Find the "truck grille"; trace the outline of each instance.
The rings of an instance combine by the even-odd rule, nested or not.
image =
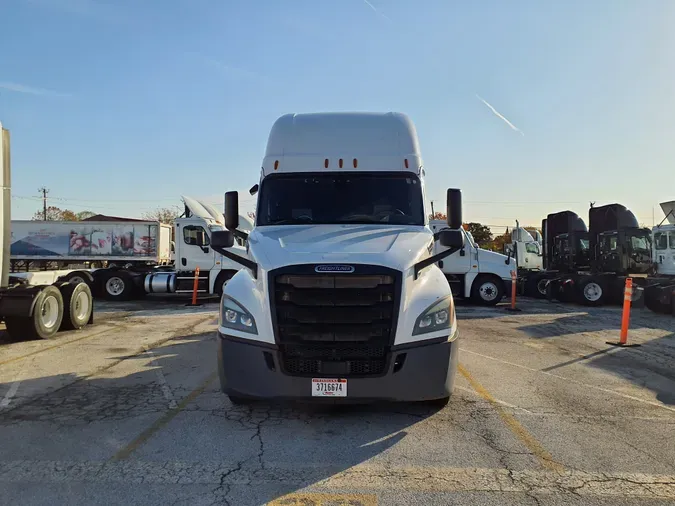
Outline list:
[[[355,266],[355,273],[331,274],[314,273],[314,265],[287,268],[270,273],[271,291],[273,297],[276,340],[279,346],[282,367],[287,374],[294,375],[337,376],[341,377],[379,375],[385,372],[390,348],[394,337],[399,304],[400,274],[394,270],[373,266]]]

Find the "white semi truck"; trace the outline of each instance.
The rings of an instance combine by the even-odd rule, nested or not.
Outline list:
[[[47,276],[36,276],[31,279],[18,278],[9,274],[9,266],[11,197],[10,136],[0,123],[0,164],[2,187],[0,195],[0,318],[4,323],[7,331],[13,339],[53,338],[59,330],[77,330],[93,322],[93,303],[91,291],[86,283],[66,282],[49,280]]]
[[[210,237],[213,231],[224,230],[224,216],[211,204],[186,196],[182,196],[186,212],[171,225],[154,222],[134,221],[77,222],[15,221],[11,247],[13,263],[34,268],[57,266],[63,267],[39,272],[32,271],[14,274],[28,280],[38,277],[55,282],[59,280],[85,281],[94,293],[110,300],[128,300],[150,293],[192,293],[197,269],[199,269],[198,294],[221,294],[223,286],[241,266],[217,253],[210,246]],[[230,250],[245,254],[245,240],[240,237]],[[253,223],[248,218],[240,216],[242,231],[253,229]],[[92,268],[88,266],[105,262],[106,268]],[[175,244],[171,242],[171,226],[174,230]],[[73,268],[77,263],[84,265],[80,268]]]
[[[505,295],[510,294],[512,281],[511,272],[516,270],[516,259],[509,255],[505,255],[480,248],[475,242],[469,232],[460,227],[459,232],[464,235],[464,247],[457,252],[441,260],[438,265],[446,276],[455,297],[470,299],[474,303],[484,305],[495,305],[500,302]],[[447,223],[441,220],[431,220],[430,227],[435,234],[448,227]],[[437,240],[434,246],[434,252],[439,253],[447,249]]]
[[[448,190],[448,230],[438,231],[438,240],[447,249],[434,254],[434,233],[429,227],[425,203],[424,170],[415,127],[406,115],[395,113],[325,113],[284,115],[271,128],[259,182],[250,191],[258,196],[256,218],[245,255],[229,251],[238,233],[238,194],[230,191],[225,196],[226,230],[212,233],[212,246],[220,253],[244,266],[224,288],[220,309],[218,365],[222,389],[235,404],[255,398],[290,398],[345,402],[378,399],[447,402],[453,388],[458,361],[457,325],[451,288],[437,263],[463,248],[465,237],[459,230],[462,223],[460,190]]]

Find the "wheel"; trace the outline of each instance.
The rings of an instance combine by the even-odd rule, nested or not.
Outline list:
[[[61,326],[61,330],[78,330],[86,326],[90,319],[93,309],[93,299],[90,288],[85,282],[76,284],[72,283],[68,283],[61,286],[61,292],[63,296],[64,304],[64,314]]]
[[[48,339],[54,337],[61,325],[63,317],[64,301],[61,293],[57,287],[53,286],[47,286],[40,292],[36,298],[32,316],[26,317],[7,317],[5,320],[7,331],[14,339],[22,339],[26,340],[35,339]]]
[[[87,284],[90,290],[94,287],[94,276],[90,272],[86,271],[74,271],[61,278],[61,280],[76,285],[83,282]]]
[[[134,291],[134,285],[132,277],[127,272],[118,270],[113,270],[103,274],[102,281],[102,292],[104,297],[109,300],[116,301],[124,301],[129,300],[132,298]]]
[[[537,298],[541,299],[546,298],[546,288],[548,283],[548,279],[544,276],[540,275],[536,275],[528,277],[525,287],[525,295],[530,297]]]
[[[224,289],[226,285],[236,272],[232,271],[221,271],[218,275],[215,282],[214,287],[214,294],[218,296],[218,297],[222,296]]]
[[[477,277],[472,286],[471,297],[474,303],[487,306],[493,306],[500,302],[504,294],[504,285],[501,279],[490,275],[482,275]]]
[[[606,293],[603,282],[602,284],[600,280],[591,276],[588,276],[580,282],[578,289],[578,293],[581,303],[588,306],[600,306],[605,299]]]

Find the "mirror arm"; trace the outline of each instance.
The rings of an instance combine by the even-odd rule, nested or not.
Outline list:
[[[417,280],[419,276],[420,271],[442,259],[447,257],[455,253],[461,249],[460,247],[453,247],[429,257],[421,261],[414,265],[414,279]]]
[[[248,240],[248,236],[249,237],[247,233],[237,229],[231,231],[234,235],[234,236],[244,240]]]
[[[212,248],[220,254],[229,259],[251,270],[253,275],[254,279],[258,279],[258,265],[257,263],[226,250],[227,249],[212,246]]]

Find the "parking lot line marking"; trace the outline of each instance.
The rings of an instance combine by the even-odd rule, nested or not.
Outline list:
[[[338,493],[333,494],[327,493],[291,493],[268,502],[266,506],[377,506],[378,503],[376,494],[352,494],[348,493],[344,494]]]
[[[539,460],[543,467],[552,471],[562,472],[565,469],[563,465],[555,461],[552,456],[543,446],[511,413],[507,412],[504,408],[469,372],[464,366],[460,364],[457,370],[462,374],[472,387],[482,398],[490,403],[495,409],[504,423]]]
[[[51,346],[39,349],[21,356],[16,357],[2,361],[0,361],[0,366],[15,362],[51,350],[73,343],[87,339],[99,336],[108,332],[115,330],[116,326],[93,334],[90,334],[73,339],[68,341],[60,342]]]
[[[539,369],[536,369],[479,353],[464,348],[460,348],[461,352],[468,353],[508,365],[526,370],[532,372],[547,375],[564,381],[569,383],[573,383],[584,387],[593,389],[646,404],[664,409],[670,411],[675,412],[675,408],[670,407],[658,402],[648,400],[637,397],[583,382],[564,376]]]
[[[210,375],[195,389],[191,392],[174,408],[170,409],[137,437],[113,456],[111,460],[122,460],[127,458],[137,449],[150,439],[156,433],[169,423],[174,418],[191,402],[201,395],[216,378],[219,374],[215,372]]]
[[[177,407],[177,403],[169,386],[163,373],[161,365],[157,363],[156,356],[153,352],[151,348],[146,347],[145,353],[150,356],[151,360],[150,365],[154,367],[156,374],[158,383],[166,400],[168,401],[169,408],[173,409]]]

